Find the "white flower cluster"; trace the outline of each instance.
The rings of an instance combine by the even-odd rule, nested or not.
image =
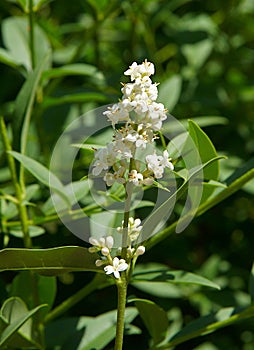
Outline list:
[[[102,237],[99,239],[92,237],[89,238],[89,243],[93,246],[89,248],[89,253],[99,253],[102,257],[96,261],[95,263],[97,267],[105,265],[104,270],[107,275],[113,273],[115,278],[120,278],[120,272],[127,270],[129,266],[128,262],[132,259],[137,257],[145,253],[145,246],[139,246],[136,248],[132,247],[133,243],[138,237],[142,228],[140,219],[136,219],[134,220],[131,216],[128,223],[128,238],[127,259],[127,263],[125,259],[120,259],[116,256],[112,256],[113,254],[112,249],[114,245],[114,238],[111,236]],[[119,233],[123,233],[123,227],[118,227],[117,230]],[[121,254],[122,248],[118,248],[117,254]]]
[[[134,185],[145,184],[152,184],[154,179],[158,179],[162,177],[166,167],[173,170],[173,166],[169,159],[168,151],[164,151],[163,156],[155,154],[147,155],[144,161],[146,168],[141,171],[137,163],[130,167],[130,160],[135,158],[135,153],[137,149],[145,149],[147,145],[153,143],[157,137],[156,134],[162,127],[162,122],[167,118],[166,114],[166,110],[163,104],[155,102],[158,95],[157,84],[152,82],[150,76],[154,74],[154,65],[146,60],[142,64],[138,65],[135,61],[124,74],[130,76],[131,82],[124,84],[121,90],[123,94],[122,99],[107,110],[104,114],[112,124],[115,131],[114,136],[114,140],[104,148],[96,150],[92,173],[95,176],[103,175],[104,180],[108,186],[112,186],[116,182],[123,184],[130,180]],[[117,123],[121,125],[116,129]]]

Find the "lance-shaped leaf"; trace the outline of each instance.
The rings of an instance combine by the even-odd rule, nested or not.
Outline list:
[[[165,268],[146,270],[145,271],[145,267],[138,265],[139,270],[134,272],[132,282],[150,282],[152,283],[161,282],[177,284],[187,284],[196,285],[214,288],[219,289],[221,288],[215,283],[199,275],[192,273],[184,271],[179,270],[175,271],[172,271],[165,267]]]
[[[203,164],[204,164],[211,159],[217,157],[217,153],[213,144],[209,138],[206,134],[194,121],[190,120],[189,121],[189,131],[190,135],[196,146],[198,150],[200,158]],[[218,179],[219,171],[219,162],[213,162],[207,166],[204,170],[204,178],[209,180],[211,179],[216,181]]]
[[[91,76],[99,80],[103,81],[104,78],[101,72],[99,72],[97,68],[95,66],[87,64],[83,64],[77,63],[79,64],[73,64],[65,65],[61,67],[55,68],[50,69],[44,72],[42,78],[45,79],[59,78],[71,75],[75,75],[82,76],[82,75],[87,76]]]
[[[90,254],[87,248],[76,246],[66,246],[62,247],[45,249],[33,249],[11,248],[0,250],[0,271],[9,270],[34,270],[45,275],[56,275],[72,271],[93,271],[98,272],[103,270],[95,266],[95,261],[99,258],[97,254]]]
[[[35,160],[27,156],[17,152],[13,151],[9,151],[9,153],[23,165],[35,178],[48,187],[52,189],[58,194],[62,197],[69,207],[71,206],[68,196],[66,193],[65,187],[63,185],[56,175],[55,175],[49,170],[44,166]]]

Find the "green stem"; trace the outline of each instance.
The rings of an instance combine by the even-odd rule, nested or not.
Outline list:
[[[23,232],[24,244],[26,248],[31,248],[32,245],[30,236],[29,235],[28,222],[28,218],[26,206],[23,203],[24,198],[20,184],[19,184],[16,170],[15,161],[11,154],[9,153],[12,149],[11,145],[9,141],[6,126],[4,122],[4,120],[1,116],[0,121],[0,125],[1,133],[5,150],[6,151],[8,164],[10,171],[13,184],[14,187],[17,200],[17,207],[19,212],[22,231]]]
[[[33,0],[29,0],[29,18],[28,16],[29,24],[29,37],[30,49],[31,63],[32,69],[34,69],[36,65],[35,55],[34,38],[34,19],[33,4]]]
[[[126,274],[122,272],[122,276],[121,278],[117,283],[118,302],[117,315],[116,334],[114,350],[122,350],[123,344],[124,331],[125,315],[126,300],[127,292],[127,287]]]

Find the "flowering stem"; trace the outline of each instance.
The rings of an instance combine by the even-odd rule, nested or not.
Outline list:
[[[115,343],[114,350],[122,350],[123,344],[124,328],[125,314],[125,310],[127,291],[127,286],[126,273],[122,273],[122,276],[120,280],[116,281],[117,286],[118,298],[117,316],[116,333]]]
[[[128,232],[129,219],[130,215],[131,199],[133,190],[133,186],[129,181],[126,186],[126,197],[124,213],[123,227],[122,246],[122,258],[126,260],[127,252]]]

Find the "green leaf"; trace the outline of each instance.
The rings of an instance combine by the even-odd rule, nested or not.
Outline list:
[[[243,172],[241,176],[234,181],[230,183],[228,187],[218,192],[218,188],[216,195],[212,196],[205,202],[200,205],[196,212],[196,216],[200,216],[210,209],[230,196],[245,186],[249,181],[254,179],[254,167],[245,173]],[[147,242],[146,247],[148,249],[157,244],[164,239],[174,232],[175,232],[177,227],[179,223],[179,219],[169,226],[154,236]],[[184,221],[184,218],[180,219]]]
[[[10,295],[19,297],[31,308],[33,304],[33,297],[31,293],[33,286],[33,282],[31,279],[31,275],[30,271],[21,271],[13,280],[11,286]],[[57,285],[56,278],[51,276],[43,276],[37,274],[33,275],[36,280],[38,288],[38,299],[40,304],[47,304],[49,309],[52,307],[54,302],[57,290]]]
[[[23,17],[9,17],[4,19],[2,23],[2,28],[3,40],[6,48],[10,56],[16,61],[17,65],[23,65],[26,69],[28,71],[32,70],[31,57],[30,53],[29,40],[29,34],[27,22],[27,19]],[[48,40],[46,36],[39,26],[35,24],[34,31],[35,55],[35,61],[39,64],[43,60],[45,56],[50,50],[50,46]]]
[[[16,149],[20,149],[21,153],[25,153],[25,151],[29,130],[30,121],[32,113],[32,109],[39,84],[40,83],[41,75],[47,64],[49,60],[49,55],[45,55],[37,66],[35,70],[29,73],[26,80],[21,89],[15,101],[15,108],[14,113],[15,113],[14,136],[14,146],[16,146]],[[22,130],[20,133],[20,128]]]
[[[214,146],[209,138],[205,133],[194,121],[190,120],[189,121],[189,131],[190,135],[194,142],[198,150],[201,160],[203,164],[210,160],[218,156]],[[204,170],[204,178],[206,179],[217,180],[219,175],[219,164],[218,162],[214,162],[207,166]]]
[[[180,98],[182,85],[182,79],[180,75],[174,75],[165,81],[161,83],[159,87],[158,100],[159,102],[163,103],[166,108],[170,111],[172,111]]]
[[[68,196],[65,192],[65,188],[59,179],[50,171],[44,166],[35,160],[29,157],[14,151],[10,151],[9,153],[23,165],[35,178],[48,187],[52,189],[60,196],[64,199],[68,206],[71,206]]]
[[[88,253],[88,249],[77,246],[65,246],[61,247],[44,249],[33,249],[11,248],[0,250],[0,271],[9,270],[34,270],[45,275],[52,276],[72,271],[92,271],[99,272],[103,270],[95,266],[95,262],[99,257],[95,254]]]
[[[86,93],[78,93],[70,95],[66,95],[57,97],[45,97],[41,105],[44,109],[54,106],[65,104],[75,103],[96,102],[106,102],[109,100],[108,99],[104,94],[95,92],[88,92]]]
[[[87,76],[91,76],[99,80],[103,80],[104,78],[101,72],[99,72],[97,68],[95,66],[87,64],[68,64],[70,65],[65,65],[61,67],[57,68],[53,68],[48,70],[44,72],[42,78],[45,79],[59,78],[71,75]]]
[[[19,66],[19,64],[13,56],[6,50],[2,48],[0,48],[0,62],[4,64],[11,66],[9,67],[18,68]]]
[[[40,236],[41,235],[45,233],[45,229],[44,228],[39,226],[35,226],[29,225],[28,229],[29,231],[29,235],[31,238]],[[21,226],[12,226],[10,229],[10,234],[15,237],[19,238],[23,238],[24,234]]]
[[[190,66],[196,69],[199,69],[204,64],[206,60],[209,56],[212,51],[213,47],[213,43],[211,39],[206,39],[193,44],[186,44],[182,46],[182,50],[183,54],[186,58],[187,61]]]
[[[155,282],[163,282],[177,284],[188,284],[208,287],[218,289],[221,287],[208,279],[193,273],[188,272],[179,270],[173,271],[175,270],[170,270],[166,267],[159,269],[155,270],[145,271],[145,266],[141,265],[137,265],[139,270],[135,270],[132,281],[135,282],[141,282],[148,281],[152,283]]]
[[[211,159],[203,165],[198,166],[189,172],[189,176],[178,189],[165,200],[163,204],[153,211],[143,224],[143,228],[141,232],[141,236],[140,241],[144,241],[151,237],[155,232],[156,228],[158,228],[164,220],[168,219],[168,218],[177,199],[188,189],[189,191],[193,189],[195,192],[196,188],[200,191],[197,185],[195,185],[195,180],[198,179],[204,168],[217,161],[223,157],[218,157]],[[186,227],[186,223],[189,223],[194,216],[197,210],[200,200],[200,196],[195,197],[195,193],[193,194],[191,193],[190,197],[194,203],[194,207],[188,210],[190,211],[184,214],[179,221],[176,228],[176,232],[180,232]]]
[[[190,323],[184,328],[179,332],[173,336],[167,345],[159,348],[162,349],[167,349],[173,347],[186,341],[202,335],[210,333],[218,329],[232,324],[238,321],[250,318],[254,316],[254,306],[251,306],[243,311],[238,313],[236,309],[232,307],[226,308],[220,310],[216,313],[206,316],[200,318]]]
[[[167,313],[160,307],[155,303],[146,299],[132,298],[128,301],[134,302],[144,323],[150,334],[152,338],[154,343],[157,344],[162,341],[165,337],[169,324]]]
[[[8,325],[4,330],[0,336],[0,346],[2,347],[7,344],[11,339],[14,334],[20,329],[20,331],[26,338],[31,339],[31,327],[32,327],[30,319],[36,313],[43,308],[48,305],[40,305],[30,311],[28,311],[26,306],[21,299],[16,297],[13,297],[5,301],[1,309],[1,317]]]

